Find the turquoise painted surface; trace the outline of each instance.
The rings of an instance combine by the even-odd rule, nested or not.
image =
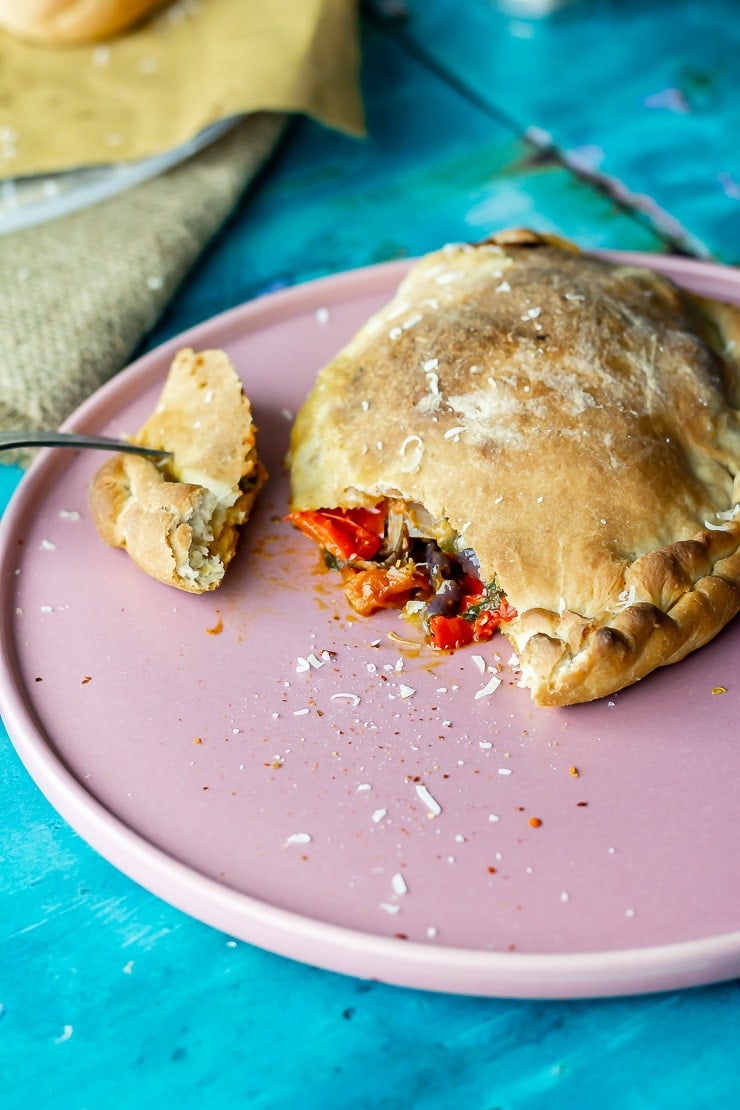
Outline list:
[[[294,125],[271,169],[251,193],[248,202],[204,257],[192,282],[188,281],[149,339],[148,346],[202,319],[272,288],[394,258],[419,254],[446,241],[481,238],[499,227],[530,224],[574,238],[585,246],[659,251],[664,244],[641,217],[624,212],[557,164],[540,165],[535,152],[510,125],[495,120],[410,55],[394,38],[395,30],[369,24],[364,27],[364,91],[368,120],[368,138],[359,142],[302,120]]]
[[[440,996],[333,975],[265,953],[200,924],[137,887],[97,855],[59,818],[28,777],[4,732],[0,731],[0,1106],[3,1110],[228,1107],[387,1110],[570,1110],[574,1106],[656,1110],[736,1107],[740,1078],[740,983],[637,999],[537,1003]],[[499,35],[503,18],[492,3],[413,0],[411,24],[370,18],[363,30],[369,138],[360,143],[301,120],[292,127],[280,151],[187,280],[142,349],[250,297],[319,275],[423,251],[449,239],[478,237],[503,224],[528,222],[575,237],[585,245],[661,250],[663,243],[642,214],[626,212],[556,163],[538,161],[520,133],[528,125],[556,127],[533,109],[549,101],[538,84],[548,54],[509,53]],[[617,6],[584,0],[551,21],[562,56],[581,57],[587,13],[605,72],[623,63],[627,45],[613,40]],[[560,72],[563,98],[571,81],[594,92],[578,104],[582,124],[571,145],[588,141],[607,149],[611,128],[630,128],[603,99],[596,57],[583,72]],[[687,58],[673,21],[698,6],[655,4],[652,70],[664,82]],[[696,182],[715,165],[701,146],[671,163],[671,180],[684,183],[681,205],[697,203]],[[518,113],[498,106],[499,61],[528,94]],[[726,100],[706,101],[707,135],[722,137]],[[11,495],[21,472],[0,466],[0,506]],[[450,66],[450,79],[407,46],[410,29],[428,56]],[[658,156],[645,154],[647,174],[667,173]],[[626,2],[629,19],[647,19],[647,6]],[[464,75],[472,94],[459,87],[455,74]],[[738,248],[738,235],[726,238],[727,251]],[[635,101],[625,107],[637,128]]]
[[[469,0],[465,5],[408,0],[409,17],[400,32],[409,46],[463,85],[522,133],[531,127],[550,134],[559,148],[588,170],[614,179],[665,228],[698,253],[708,252],[727,262],[740,262],[740,101],[737,94],[740,69],[740,18],[733,0],[576,0],[549,17],[534,19],[509,14],[514,3]]]

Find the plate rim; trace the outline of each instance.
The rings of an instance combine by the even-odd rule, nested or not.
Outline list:
[[[3,611],[0,652],[0,711],[14,749],[36,786],[85,843],[134,883],[198,921],[273,953],[330,971],[426,991],[499,998],[580,998],[637,995],[725,981],[740,975],[740,931],[662,945],[567,953],[502,952],[399,940],[324,921],[280,907],[215,880],[157,847],[95,799],[54,753],[50,738],[34,719],[33,707],[11,664],[15,652],[8,606]],[[196,324],[145,353],[100,388],[63,422],[66,430],[83,430],[93,415],[99,423],[122,388],[148,386],[179,347],[207,342],[216,334],[228,341],[228,332],[254,320],[259,328],[322,305],[322,300],[348,300],[359,285],[365,294],[388,290],[414,263],[410,258],[342,271],[258,296]],[[722,264],[641,252],[588,251],[621,264],[648,266],[672,277],[714,281],[733,286],[740,302],[740,272]],[[34,499],[46,474],[62,465],[59,452],[50,447],[40,452],[15,490],[0,522],[0,581],[12,574],[9,540],[29,499]],[[359,975],[350,958],[361,952],[368,975]],[[235,911],[244,930],[233,930]]]

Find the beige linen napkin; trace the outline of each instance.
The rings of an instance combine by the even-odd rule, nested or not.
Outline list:
[[[198,156],[155,179],[73,215],[0,238],[0,429],[54,429],[86,398],[124,365],[140,339],[154,324],[184,274],[233,209],[244,188],[270,152],[284,124],[284,116],[262,112],[248,118]],[[34,452],[0,453],[0,462],[28,463]]]

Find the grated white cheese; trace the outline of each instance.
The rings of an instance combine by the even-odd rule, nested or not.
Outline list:
[[[485,661],[483,657],[479,654],[475,654],[471,656],[472,661],[477,668],[482,675],[485,671]]]
[[[392,876],[391,883],[395,894],[402,895],[408,892],[408,887],[403,876],[399,873],[397,873]]]
[[[485,686],[484,686],[477,691],[474,696],[474,700],[491,695],[496,691],[501,684],[501,679],[496,676],[498,675],[493,675]]]
[[[309,843],[313,840],[309,833],[302,832],[297,832],[289,835],[286,839],[284,847],[295,844],[304,845]]]
[[[399,696],[403,699],[411,698],[416,692],[415,688],[413,688],[405,684],[401,684],[398,688],[399,692]]]
[[[439,368],[439,362],[438,358],[430,358],[423,363],[423,369],[425,373],[428,373],[435,370]]]
[[[636,591],[634,583],[619,593],[617,601],[614,606],[610,607],[608,611],[617,613],[622,611],[635,603],[636,595]]]
[[[371,818],[374,823],[379,823],[387,814],[387,809],[383,808],[379,808],[372,813]]]
[[[432,817],[438,816],[442,811],[441,807],[438,802],[434,799],[424,784],[416,784],[415,789],[418,797],[427,807],[428,815]]]
[[[316,311],[315,315],[318,323],[323,325],[329,322],[331,314],[328,308],[324,307],[319,307]]]
[[[444,434],[444,438],[447,439],[454,438],[458,440],[461,433],[465,431],[465,426],[454,426],[446,431]]]
[[[379,908],[390,914],[396,914],[400,912],[400,906],[397,904],[385,902],[381,902],[379,905]]]
[[[330,701],[341,700],[347,700],[355,707],[359,705],[362,699],[355,693],[351,692],[339,692],[331,695]]]
[[[420,436],[416,435],[408,435],[399,448],[399,455],[405,460],[404,464],[401,468],[402,472],[409,473],[419,468],[424,450],[424,443]],[[413,450],[409,450],[413,445]]]

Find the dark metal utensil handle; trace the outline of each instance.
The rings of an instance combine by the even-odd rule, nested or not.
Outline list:
[[[158,458],[172,457],[172,453],[168,451],[135,444],[106,437],[81,434],[71,432],[43,431],[0,431],[0,450],[27,447],[53,447],[84,448],[123,452]]]

